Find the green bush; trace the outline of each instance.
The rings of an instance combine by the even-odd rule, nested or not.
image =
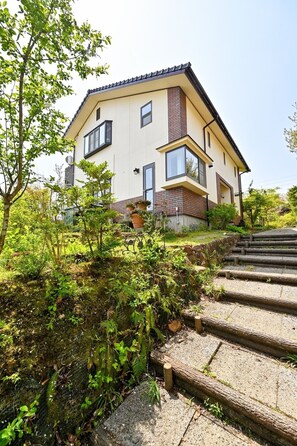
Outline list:
[[[48,255],[44,252],[23,252],[25,253],[20,253],[20,255],[14,258],[12,265],[13,270],[20,274],[24,279],[36,279],[40,277],[43,271],[48,263]]]
[[[232,232],[237,233],[242,235],[246,235],[247,233],[247,231],[243,228],[238,226],[232,225],[227,225],[226,228],[226,230]]]
[[[219,204],[217,205],[206,213],[213,229],[226,229],[227,225],[234,220],[237,215],[237,211],[234,204],[230,204],[222,203],[224,204]]]

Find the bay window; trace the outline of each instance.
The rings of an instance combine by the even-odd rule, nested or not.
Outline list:
[[[183,176],[187,176],[202,185],[202,186],[206,187],[206,171],[205,162],[198,156],[194,153],[186,146],[183,146],[176,149],[170,151],[166,153],[166,176],[167,180]]]

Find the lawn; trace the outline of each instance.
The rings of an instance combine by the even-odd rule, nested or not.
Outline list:
[[[219,239],[225,238],[227,234],[230,235],[234,233],[228,233],[222,230],[196,230],[198,231],[193,231],[185,233],[179,233],[169,234],[166,238],[166,245],[170,246],[175,245],[180,245],[178,246],[187,245],[194,245],[205,244],[213,241]]]

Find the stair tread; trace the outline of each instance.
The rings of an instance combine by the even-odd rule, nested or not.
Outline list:
[[[204,307],[202,315],[208,316],[226,321],[227,322],[244,328],[245,327],[263,334],[265,334],[297,342],[297,316],[290,315],[285,313],[278,313],[251,306],[247,306],[236,303],[226,302],[210,302],[202,304]]]
[[[185,446],[190,446],[198,444],[228,446],[254,446],[266,443],[253,440],[234,427],[228,426],[214,417],[204,409],[194,403],[179,392],[167,392],[163,387],[159,385],[161,404],[149,404],[147,398],[148,384],[145,382],[135,388],[122,404],[103,424],[99,432],[103,430],[112,436],[118,446],[129,446],[133,444],[144,446],[162,446],[166,444],[177,446],[181,443]],[[93,441],[93,445],[102,445],[99,438],[99,443]],[[92,438],[96,437],[96,428]]]
[[[166,350],[164,347],[160,350],[173,358],[197,370],[203,372],[245,395],[275,410],[279,410],[288,416],[297,419],[296,407],[297,387],[297,370],[280,361],[254,351],[218,338],[212,334],[200,335],[190,329],[185,329],[167,343]],[[207,351],[208,345],[213,347]]]
[[[226,293],[233,292],[256,296],[263,298],[267,297],[268,298],[279,300],[285,300],[295,302],[297,303],[297,287],[290,285],[285,285],[261,282],[254,282],[250,280],[242,280],[233,278],[229,279],[222,277],[218,277],[214,279],[214,283],[216,287],[222,287]]]

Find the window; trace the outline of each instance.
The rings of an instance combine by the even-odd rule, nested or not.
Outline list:
[[[226,165],[226,156],[224,152],[223,153],[223,157],[224,165]]]
[[[166,153],[166,158],[167,180],[170,179],[186,175],[206,188],[206,166],[204,161],[198,156],[191,151],[185,146],[184,146],[177,149],[175,149]]]
[[[148,200],[152,203],[148,207],[147,209],[151,211],[153,210],[154,202],[155,180],[155,164],[153,163],[143,167],[143,180],[144,200]]]
[[[211,147],[211,139],[210,132],[207,132],[208,142],[208,147]]]
[[[99,107],[96,111],[96,120],[99,120],[100,118],[100,109]]]
[[[237,176],[236,173],[236,167],[234,165],[234,176],[236,177]]]
[[[150,100],[150,102],[141,107],[141,127],[143,127],[152,122],[152,103]]]
[[[106,121],[94,129],[94,130],[84,137],[84,153],[85,157],[88,157],[102,149],[107,146],[111,144],[112,140],[112,121]]]

